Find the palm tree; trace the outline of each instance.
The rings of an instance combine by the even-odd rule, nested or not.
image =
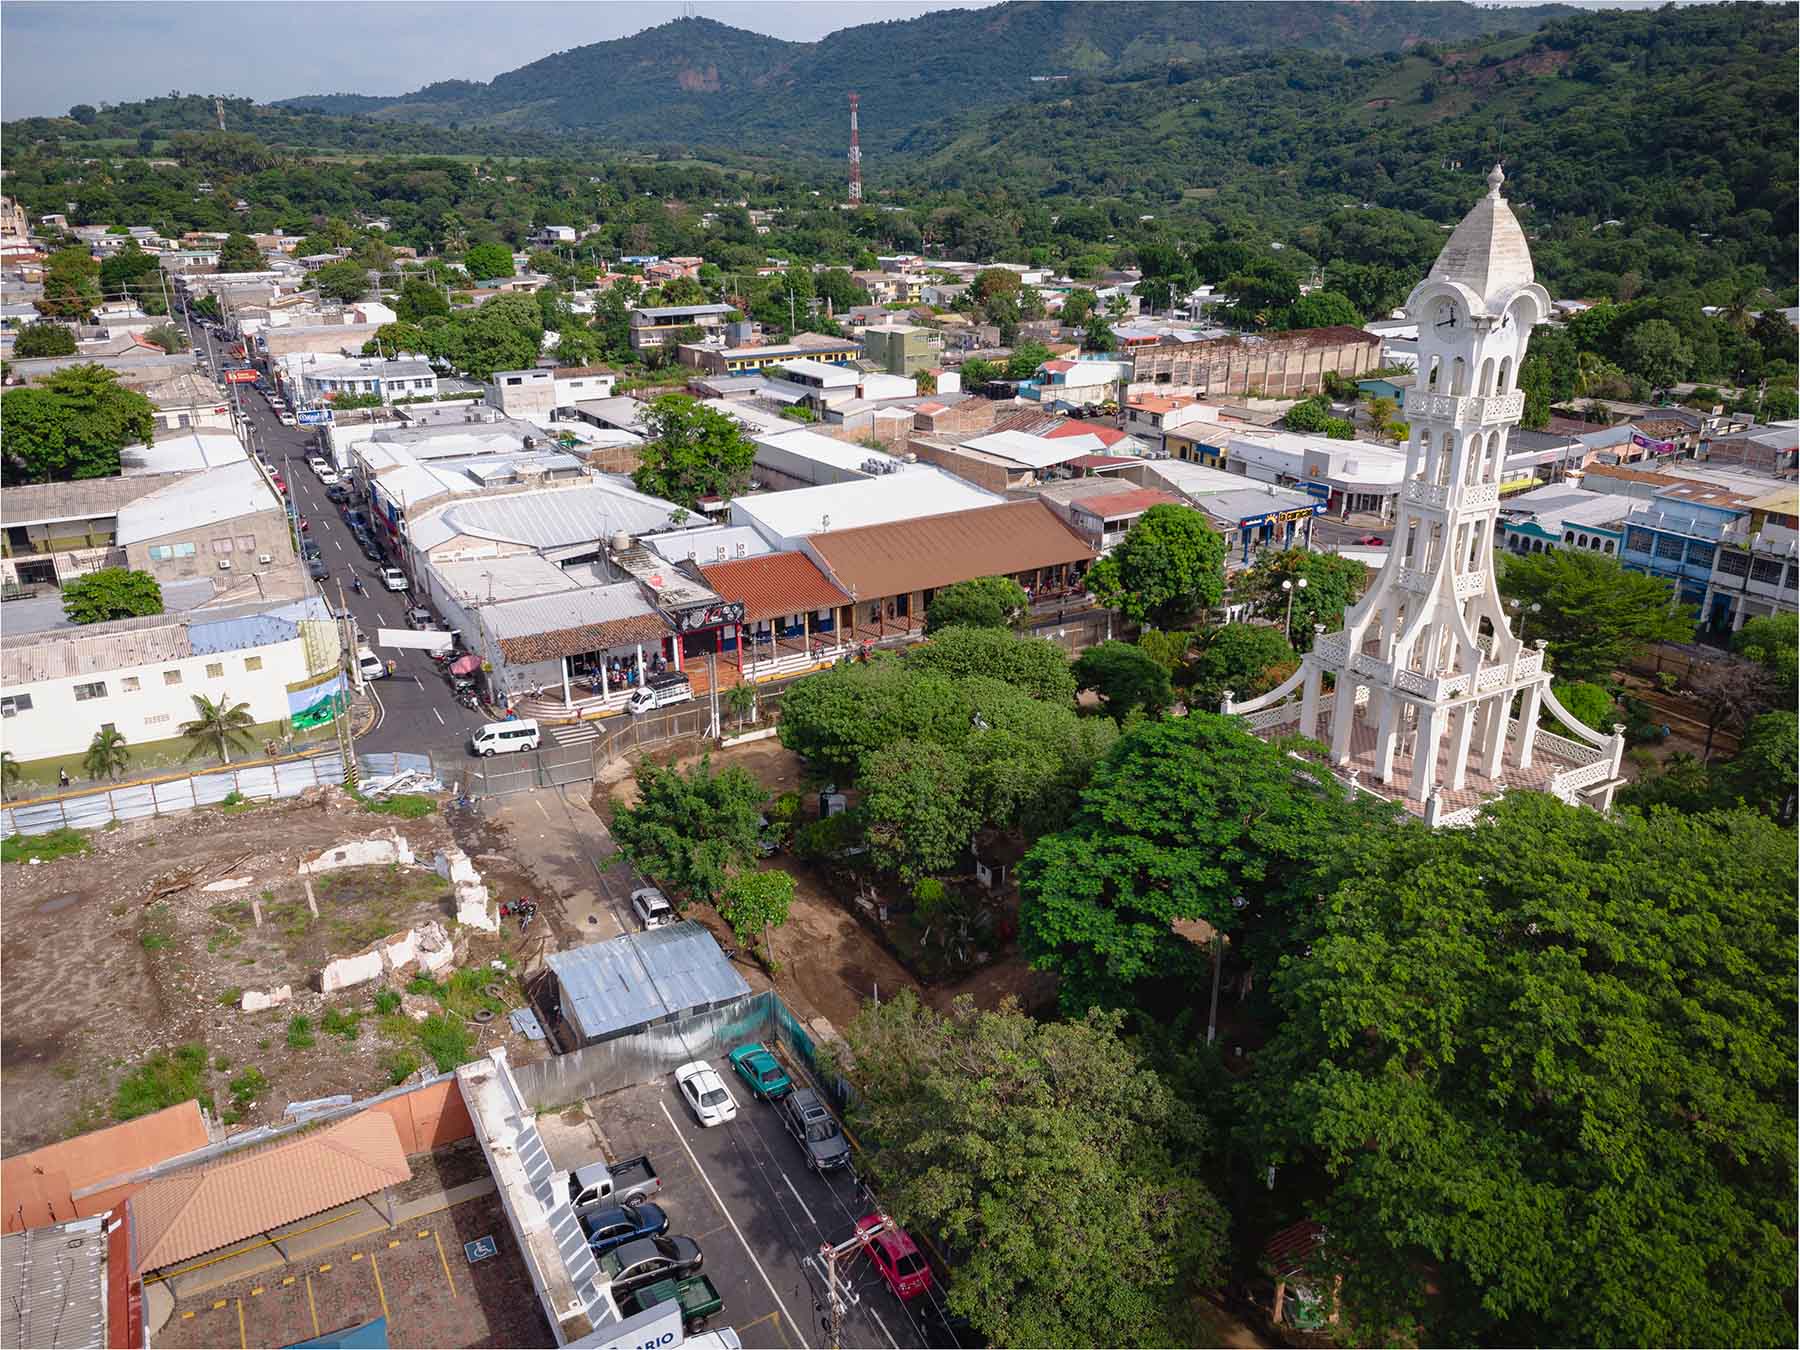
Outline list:
[[[10,788],[22,777],[22,769],[10,751],[0,751],[0,797],[8,796]]]
[[[248,729],[255,725],[246,703],[230,704],[228,694],[222,694],[219,700],[214,701],[196,693],[192,697],[198,716],[182,725],[180,731],[194,742],[186,757],[191,758],[205,752],[216,753],[224,763],[230,763],[229,750],[234,744],[241,749],[249,748],[251,740]]]
[[[130,755],[125,736],[110,725],[95,732],[84,758],[84,767],[90,777],[97,779],[104,777],[115,781],[119,772],[129,767]]]

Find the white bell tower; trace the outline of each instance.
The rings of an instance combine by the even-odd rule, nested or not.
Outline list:
[[[1508,785],[1542,787],[1573,803],[1583,792],[1609,802],[1624,744],[1617,727],[1609,738],[1574,721],[1550,694],[1541,642],[1528,651],[1510,630],[1491,567],[1508,436],[1524,411],[1517,380],[1531,330],[1549,314],[1549,296],[1536,282],[1525,236],[1500,192],[1505,177],[1497,165],[1487,177],[1488,193],[1454,231],[1427,278],[1411,291],[1406,311],[1419,325],[1419,365],[1405,408],[1412,429],[1391,547],[1385,566],[1334,636],[1320,635],[1293,678],[1265,697],[1237,706],[1227,697],[1223,711],[1247,715],[1254,730],[1328,739],[1332,766],[1383,795],[1398,795],[1434,823],[1448,823],[1444,793],[1490,795]],[[1580,740],[1539,733],[1538,722],[1545,704]],[[1537,766],[1540,745],[1555,753],[1556,764]]]

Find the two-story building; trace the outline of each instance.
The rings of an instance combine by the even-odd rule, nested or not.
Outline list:
[[[1746,515],[1731,524],[1720,539],[1715,566],[1702,607],[1703,621],[1712,629],[1738,631],[1750,619],[1800,610],[1800,489],[1787,483],[1749,501]]]
[[[1630,509],[1629,500],[1615,494],[1594,492],[1566,483],[1553,483],[1506,498],[1500,511],[1501,547],[1515,554],[1541,553],[1561,548],[1577,549],[1616,558],[1623,540],[1622,519]]]
[[[1624,517],[1625,534],[1620,556],[1624,567],[1672,581],[1678,603],[1698,609],[1706,601],[1715,569],[1720,544],[1748,514],[1753,497],[1710,482],[1687,480],[1659,489],[1650,500]]]
[[[298,398],[306,404],[326,402],[340,395],[377,395],[388,405],[399,399],[419,397],[431,398],[437,395],[437,374],[430,364],[423,360],[387,360],[368,358],[336,361],[325,359],[289,364],[289,369],[298,374]]]
[[[1143,394],[1129,399],[1126,405],[1125,430],[1153,450],[1169,453],[1168,435],[1191,425],[1216,423],[1220,411],[1217,405],[1207,404],[1189,396],[1170,396]]]
[[[643,351],[668,346],[683,329],[698,328],[704,332],[721,328],[734,310],[732,306],[724,304],[690,304],[684,305],[633,308],[629,314],[628,341],[633,351]]]
[[[883,372],[894,375],[913,376],[935,364],[936,355],[931,346],[932,330],[920,326],[897,323],[885,323],[866,326],[859,334],[867,359]]]
[[[561,410],[572,409],[584,401],[612,398],[617,373],[603,366],[586,367],[536,368],[495,372],[487,383],[484,402],[511,417],[549,419],[555,418]]]
[[[856,340],[831,338],[822,335],[801,334],[793,342],[719,347],[701,344],[683,344],[679,350],[679,359],[683,365],[717,376],[755,374],[788,361],[803,359],[847,366],[863,354],[862,344]]]

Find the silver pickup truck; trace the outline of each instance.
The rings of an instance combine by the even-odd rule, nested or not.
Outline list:
[[[568,1186],[571,1204],[578,1215],[600,1207],[637,1204],[660,1190],[660,1178],[646,1154],[611,1165],[604,1162],[593,1163],[568,1173]]]

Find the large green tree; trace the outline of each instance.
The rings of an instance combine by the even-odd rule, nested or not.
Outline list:
[[[401,322],[418,323],[429,318],[443,317],[449,315],[449,304],[444,292],[439,286],[424,278],[410,277],[403,282],[395,306],[395,311]]]
[[[33,303],[40,313],[51,317],[85,321],[91,320],[94,309],[102,298],[99,283],[100,269],[85,247],[70,247],[53,252],[45,261],[42,293]]]
[[[954,627],[941,630],[927,643],[912,650],[905,659],[917,669],[935,671],[955,679],[984,675],[1013,685],[1036,698],[1063,703],[1073,698],[1077,687],[1066,655],[1056,644],[1046,639],[1018,636],[1005,629]]]
[[[730,926],[739,943],[748,946],[759,938],[764,941],[765,963],[772,970],[775,964],[772,946],[772,931],[787,922],[795,892],[794,876],[778,869],[760,870],[750,869],[736,872],[726,881],[718,901],[718,911]]]
[[[925,631],[929,635],[952,626],[982,627],[1003,629],[1015,626],[1026,613],[1029,601],[1022,587],[1009,576],[985,576],[954,583],[937,591],[927,608]]]
[[[349,258],[321,266],[311,277],[321,296],[347,303],[363,299],[370,289],[368,269],[361,263]]]
[[[219,269],[222,273],[263,271],[264,263],[262,252],[251,237],[242,232],[231,232],[220,247]]]
[[[1177,988],[1203,974],[1203,955],[1170,928],[1175,920],[1201,920],[1231,937],[1241,960],[1266,973],[1300,932],[1345,832],[1373,828],[1388,808],[1365,796],[1352,803],[1328,771],[1252,735],[1233,719],[1195,711],[1183,717],[1143,723],[1128,732],[1096,770],[1067,829],[1038,840],[1020,867],[1022,944],[1034,967],[1057,972],[1064,1008],[1130,1003],[1139,985],[1159,980]]]
[[[74,355],[77,349],[75,330],[68,325],[45,321],[36,321],[25,324],[18,330],[12,350],[12,358],[20,360],[43,357],[56,357]]]
[[[1370,578],[1369,568],[1352,559],[1300,548],[1261,554],[1254,566],[1239,574],[1234,583],[1234,597],[1252,603],[1258,616],[1287,627],[1291,604],[1291,631],[1288,635],[1296,651],[1311,650],[1316,625],[1323,624],[1328,633],[1342,628],[1345,610],[1360,597]],[[1292,583],[1292,590],[1283,590],[1283,581]]]
[[[155,425],[154,407],[144,395],[118,385],[116,373],[93,364],[63,368],[41,384],[7,390],[0,400],[0,453],[8,483],[56,481],[115,476],[120,472],[120,450],[125,444],[151,441]]]
[[[1727,796],[1763,813],[1785,827],[1795,822],[1796,795],[1800,790],[1800,718],[1792,711],[1766,712],[1752,721],[1741,738],[1737,754],[1716,771]]]
[[[1231,623],[1203,630],[1194,644],[1194,656],[1188,668],[1191,684],[1188,697],[1191,706],[1216,712],[1227,689],[1232,692],[1236,701],[1244,702],[1268,692],[1292,674],[1299,657],[1278,628],[1261,624]]]
[[[63,587],[62,596],[65,615],[72,623],[83,624],[162,614],[164,604],[158,581],[151,573],[115,567],[97,570],[72,580]]]
[[[651,402],[643,417],[654,435],[640,448],[640,463],[633,475],[633,482],[640,492],[666,499],[692,511],[701,497],[731,497],[747,484],[756,449],[738,422],[684,394],[666,394]]]
[[[1168,671],[1155,658],[1136,645],[1116,640],[1108,640],[1086,650],[1074,663],[1073,673],[1078,689],[1097,691],[1105,714],[1121,722],[1132,712],[1140,710],[1153,716],[1161,713],[1174,699]]]
[[[621,852],[645,875],[675,891],[670,900],[680,908],[690,898],[710,902],[720,895],[731,872],[754,865],[761,833],[760,814],[768,793],[738,764],[715,773],[707,757],[684,772],[645,759],[636,771],[637,802],[615,812],[610,828]]]
[[[1617,669],[1629,663],[1646,645],[1660,641],[1687,642],[1694,633],[1693,609],[1675,606],[1671,582],[1626,569],[1615,559],[1571,548],[1507,559],[1499,584],[1503,594],[1527,607],[1540,607],[1531,617],[1531,636],[1547,638],[1549,655],[1560,679],[1604,682]]]
[[[946,1017],[926,1008],[909,989],[866,1008],[844,1032],[856,1094],[849,1118],[864,1148],[863,1162],[898,1222],[933,1239],[951,1265],[948,1306],[994,1347],[1202,1344],[1191,1320],[1189,1290],[1208,1288],[1223,1275],[1228,1214],[1202,1180],[1197,1162],[1209,1143],[1204,1125],[1122,1036],[1119,1016],[1096,1013],[1071,1022],[1039,1023],[1010,1003],[982,1012],[963,1000]]]
[[[1800,694],[1800,617],[1792,612],[1750,619],[1732,638],[1732,650],[1763,668],[1770,682],[1770,696],[1777,706],[1793,707]]]
[[[1275,977],[1277,1033],[1260,1051],[1243,1101],[1252,1171],[1271,1165],[1326,1184],[1307,1204],[1331,1235],[1323,1266],[1343,1272],[1342,1298],[1364,1334],[1421,1344],[1770,1345],[1793,1344],[1796,1168],[1793,837],[1758,816],[1602,815],[1535,793],[1513,793],[1477,828],[1431,832],[1417,826],[1341,838],[1348,876],[1321,910],[1318,929]]]
[[[1087,575],[1088,590],[1105,605],[1119,609],[1131,622],[1167,628],[1184,626],[1197,610],[1218,604],[1223,592],[1225,541],[1200,510],[1166,503],[1152,507],[1134,522],[1120,545],[1093,565]]]
[[[503,244],[495,243],[484,243],[471,247],[463,257],[463,266],[473,280],[508,279],[514,275],[515,265],[512,251]]]
[[[216,700],[205,695],[195,694],[191,696],[196,716],[181,725],[180,732],[190,740],[187,759],[203,755],[215,755],[224,763],[229,763],[232,749],[246,750],[251,744],[251,730],[256,725],[247,702],[232,703],[225,692]]]
[[[969,803],[968,767],[962,756],[947,747],[927,741],[902,740],[874,751],[864,759],[858,778],[865,788],[861,809],[872,859],[880,866],[896,872],[909,883],[951,869],[970,847],[980,819]]]

